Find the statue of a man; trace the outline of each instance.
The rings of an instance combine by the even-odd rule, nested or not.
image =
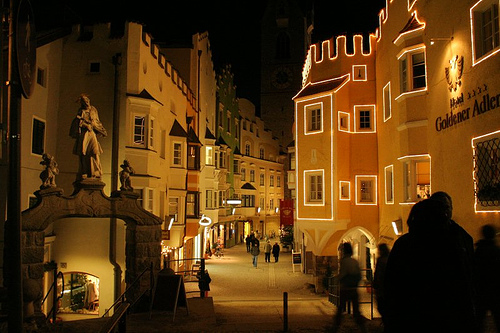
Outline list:
[[[99,119],[98,112],[96,108],[90,104],[90,100],[87,95],[81,94],[78,100],[81,105],[76,116],[71,125],[70,134],[72,138],[76,139],[73,151],[74,154],[79,156],[79,162],[78,179],[95,178],[101,178],[102,174],[102,168],[99,155],[103,152],[97,137],[101,136],[105,137],[108,134]]]

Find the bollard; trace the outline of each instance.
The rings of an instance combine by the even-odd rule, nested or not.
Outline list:
[[[283,331],[286,332],[288,331],[288,294],[289,293],[285,292],[283,294],[283,316],[284,324],[283,322],[284,328],[283,326]]]

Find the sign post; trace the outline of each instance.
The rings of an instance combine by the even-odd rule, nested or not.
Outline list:
[[[293,272],[295,272],[295,266],[300,266],[300,271],[302,271],[302,266],[301,251],[296,252],[292,250],[292,264]]]

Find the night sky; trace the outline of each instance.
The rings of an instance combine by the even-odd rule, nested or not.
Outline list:
[[[31,0],[35,13],[35,19],[38,30],[49,29],[65,23],[105,21],[127,18],[144,24],[146,29],[156,41],[174,45],[189,45],[192,33],[208,31],[215,65],[219,68],[227,63],[232,64],[238,96],[247,98],[256,104],[259,100],[259,91],[260,85],[258,81],[260,54],[259,42],[260,34],[260,19],[266,4],[266,0],[199,0],[143,0],[139,1],[123,0],[89,0],[85,1],[67,0]],[[349,34],[374,31],[378,24],[378,13],[385,4],[385,0],[315,0],[315,28],[313,34],[313,42],[318,42],[339,34]],[[311,0],[298,0],[302,6],[310,6]]]

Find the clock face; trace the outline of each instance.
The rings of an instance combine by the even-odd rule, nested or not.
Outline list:
[[[284,66],[279,66],[273,71],[271,79],[271,82],[273,86],[279,89],[283,89],[289,87],[291,83],[292,77],[292,72],[288,67]]]

